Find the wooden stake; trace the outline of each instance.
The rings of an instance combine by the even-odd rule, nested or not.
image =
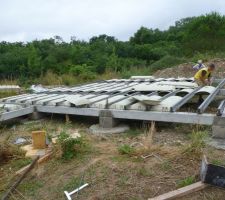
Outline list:
[[[9,198],[9,196],[16,188],[26,176],[32,169],[35,165],[39,158],[39,156],[37,156],[26,170],[18,180],[11,186],[7,192],[3,195],[2,200],[5,200]]]
[[[195,183],[179,189],[163,194],[153,198],[149,198],[148,200],[170,200],[184,196],[189,194],[203,189],[207,187],[209,185],[202,183],[201,181],[196,183]]]

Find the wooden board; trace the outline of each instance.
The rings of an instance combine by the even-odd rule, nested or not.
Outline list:
[[[148,200],[170,200],[178,198],[186,195],[203,189],[207,187],[209,185],[202,183],[201,181],[196,183],[195,183],[179,189],[163,194],[153,198],[149,198]]]

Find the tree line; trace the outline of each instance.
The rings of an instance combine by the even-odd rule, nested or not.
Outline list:
[[[5,41],[0,42],[0,79],[18,79],[22,84],[28,81],[38,81],[38,78],[46,76],[49,72],[58,76],[65,75],[78,78],[82,81],[94,80],[98,75],[110,73],[120,74],[123,78],[131,75],[133,69],[142,73],[144,72],[150,74],[156,70],[175,65],[188,60],[197,54],[224,52],[225,50],[225,17],[216,12],[196,17],[185,18],[175,22],[175,25],[171,26],[166,30],[153,29],[145,27],[141,27],[128,41],[120,41],[112,36],[104,35],[94,36],[88,41],[79,40],[72,36],[70,42],[65,42],[59,35],[53,38],[40,40],[35,40],[27,43],[21,42],[12,43]]]

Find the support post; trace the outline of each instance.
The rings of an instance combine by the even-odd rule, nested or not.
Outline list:
[[[36,111],[34,111],[34,112],[30,114],[30,118],[33,120],[38,120],[43,118],[44,116],[44,114]]]
[[[118,120],[115,119],[112,114],[110,110],[101,110],[99,114],[99,126],[103,128],[112,128],[116,126],[117,124],[118,126]]]
[[[212,128],[212,137],[215,138],[225,139],[225,116],[217,116],[213,118],[215,119],[214,120]]]

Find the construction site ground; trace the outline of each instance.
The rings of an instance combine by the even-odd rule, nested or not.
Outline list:
[[[31,132],[35,130],[45,130],[51,138],[63,131],[71,134],[78,131],[84,139],[85,147],[77,156],[68,161],[61,159],[57,151],[54,150],[51,158],[47,161],[32,170],[9,199],[49,200],[60,200],[66,199],[64,191],[72,191],[84,183],[88,183],[90,185],[71,197],[74,199],[87,200],[144,200],[176,189],[191,184],[200,180],[199,174],[202,156],[204,153],[210,162],[220,165],[225,165],[225,154],[224,150],[218,150],[207,145],[201,137],[193,139],[193,135],[202,131],[210,138],[211,131],[211,127],[203,126],[166,123],[156,123],[156,130],[151,133],[149,124],[134,121],[126,122],[132,128],[128,131],[120,134],[99,136],[90,134],[87,129],[93,124],[96,124],[99,120],[82,117],[71,117],[70,122],[66,122],[65,116],[49,116],[41,120],[33,121],[26,119],[0,125],[0,196],[19,178],[14,173],[31,162],[31,159],[25,158],[24,154],[20,152],[18,145],[13,144],[16,138],[21,137],[31,137]],[[221,189],[208,186],[207,188],[198,192],[192,193],[179,200],[217,200],[224,199],[225,191]],[[192,68],[192,63],[187,64],[183,64],[177,67],[158,71],[154,74],[157,77],[192,77],[195,72]],[[215,73],[216,77],[220,78],[224,77],[224,71],[225,61],[221,59],[211,60],[218,66]],[[120,150],[124,145],[128,146],[133,145],[132,152],[122,154]],[[20,198],[22,193],[24,198]],[[145,156],[148,158],[141,158]]]
[[[45,200],[66,199],[64,191],[72,191],[84,183],[89,183],[88,187],[82,190],[77,194],[73,195],[73,199],[84,199],[95,200],[99,199],[110,200],[114,199],[119,200],[130,199],[147,199],[195,182],[200,181],[199,172],[202,154],[199,150],[206,154],[210,161],[222,165],[225,163],[225,155],[223,150],[217,150],[201,143],[203,141],[193,141],[191,135],[193,131],[204,131],[210,134],[210,128],[191,125],[186,125],[166,123],[156,123],[156,131],[151,132],[147,125],[139,122],[134,122],[130,123],[131,129],[125,133],[114,135],[99,136],[88,133],[88,127],[92,124],[98,122],[95,120],[86,122],[85,118],[75,117],[66,122],[64,116],[55,117],[53,116],[42,120],[34,121],[29,121],[25,120],[18,122],[14,122],[7,125],[1,125],[0,139],[1,151],[6,143],[11,144],[18,137],[31,136],[31,131],[36,130],[46,130],[50,137],[58,134],[63,130],[69,133],[79,131],[85,142],[85,147],[81,153],[71,160],[67,161],[62,160],[55,151],[52,158],[32,170],[32,172],[22,182],[17,189],[26,199],[35,200]],[[20,154],[14,156],[1,158],[0,163],[0,197],[4,192],[18,177],[15,176],[15,172],[24,166],[30,163],[31,160],[26,158]],[[225,194],[224,190],[213,187],[209,187],[201,191],[191,194],[179,199],[192,200],[202,200],[223,199]],[[123,144],[133,145],[134,152],[122,155],[119,149]],[[12,199],[22,199],[15,191]],[[151,155],[145,159],[140,156]],[[198,142],[202,145],[200,150]],[[11,146],[18,148],[15,144]]]

